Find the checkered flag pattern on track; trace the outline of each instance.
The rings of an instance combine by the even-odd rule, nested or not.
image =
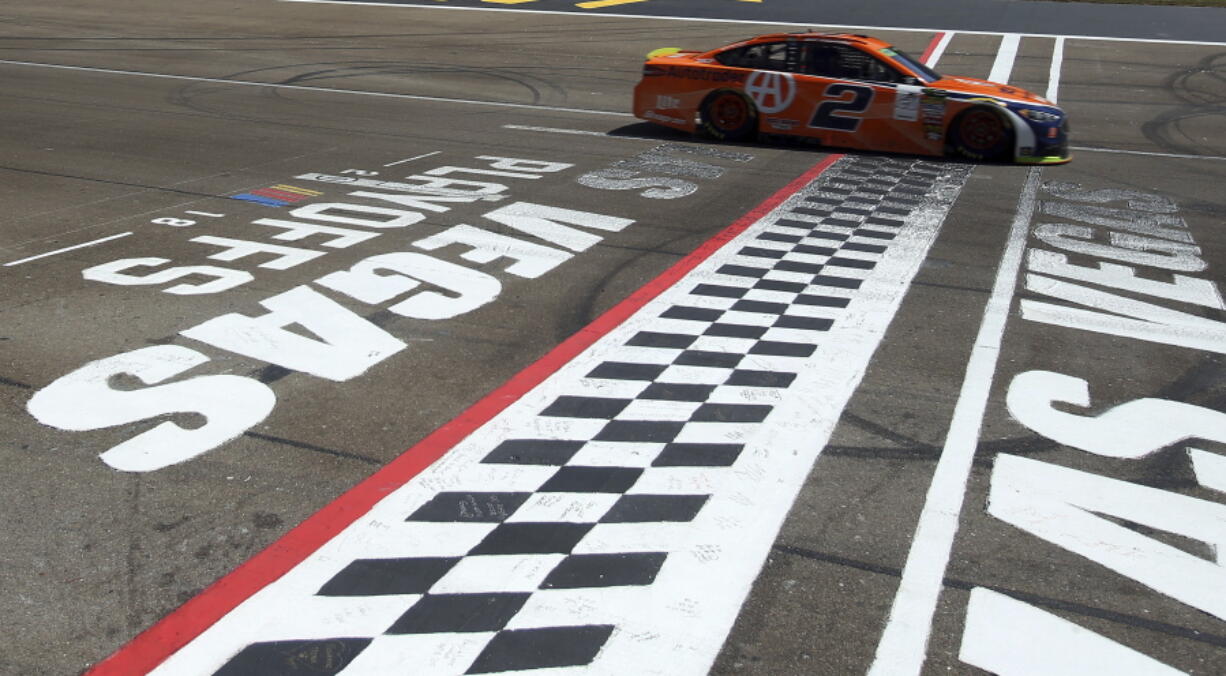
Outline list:
[[[380,674],[415,665],[416,654],[446,655],[458,673],[475,674],[590,666],[619,625],[601,620],[576,624],[574,603],[591,603],[573,591],[625,593],[630,604],[652,585],[676,554],[668,544],[708,506],[722,473],[736,471],[747,442],[786,396],[801,368],[841,317],[911,215],[950,167],[930,162],[864,157],[844,159],[770,219],[714,270],[617,347],[538,411],[532,423],[518,428],[543,432],[507,436],[488,448],[478,465],[486,470],[434,495],[402,518],[407,525],[429,533],[415,555],[355,557],[314,593],[324,598],[397,597],[404,608],[377,636],[348,634],[251,643],[229,659],[216,674]],[[690,470],[691,481],[679,481],[677,470]],[[686,555],[702,557],[701,547]]]

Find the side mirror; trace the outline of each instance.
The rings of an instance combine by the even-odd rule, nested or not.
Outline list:
[[[903,80],[903,84],[909,85],[913,85],[913,86],[922,84],[918,78],[911,76],[904,76]]]

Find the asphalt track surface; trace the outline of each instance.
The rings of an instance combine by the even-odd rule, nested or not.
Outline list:
[[[1047,35],[1087,35],[1159,40],[1220,41],[1220,9],[1208,7],[1166,7],[1027,0],[939,0],[921,3],[900,3],[889,0],[863,0],[853,3],[829,0],[718,0],[697,5],[689,0],[449,0],[448,7],[486,9],[499,5],[535,11],[679,18],[705,17],[728,21],[769,21],[801,25],[974,31],[1007,32]],[[430,0],[323,0],[330,2],[361,4],[391,4],[413,6],[438,6]],[[309,3],[317,0],[293,0]]]
[[[81,3],[0,11],[0,671],[9,674],[140,673],[184,650],[167,673],[386,673],[393,657],[441,673],[532,668],[528,673],[1220,673],[1226,669],[1225,582],[1216,560],[1226,526],[1226,390],[1220,272],[1226,264],[1226,46],[1174,19],[1103,32],[1200,44],[1085,38],[1028,23],[914,24],[971,31],[873,30],[942,70],[1052,93],[1073,116],[1073,164],[1035,169],[762,144],[715,145],[641,124],[625,114],[642,55],[657,46],[712,46],[770,29],[745,23],[314,3]],[[341,179],[419,182],[447,177],[505,186],[492,196],[408,208],[387,198],[357,196]],[[808,226],[838,247],[822,255],[824,288],[783,297],[789,272],[761,276],[773,285],[729,296],[753,260],[811,264],[814,254],[785,249]],[[392,295],[434,292],[433,302],[403,307],[333,276],[372,257],[400,253],[433,271]],[[615,424],[664,420],[691,403],[688,436],[640,457]],[[401,496],[411,544],[346,529],[382,496]],[[536,480],[536,465],[500,445],[511,435],[576,457],[553,478]],[[524,550],[533,528],[550,519],[593,534],[563,551],[554,539],[541,551]],[[497,250],[522,257],[476,262],[456,240],[462,224],[500,238]],[[831,323],[803,357],[797,347],[815,322],[745,326],[790,303],[784,315]],[[794,6],[720,5],[711,14],[789,22]],[[160,424],[176,423],[179,435],[150,453],[114,453]],[[453,566],[430,579],[439,587],[379,567],[390,560]],[[747,352],[712,391],[703,380],[729,353]],[[611,418],[582,448],[554,443]],[[200,266],[178,278],[141,278],[173,266]],[[325,331],[334,351],[295,342]],[[564,220],[573,230],[546,227],[524,214]],[[362,191],[399,194],[389,183],[356,184]]]

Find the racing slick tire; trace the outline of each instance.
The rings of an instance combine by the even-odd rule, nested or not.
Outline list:
[[[741,93],[731,90],[720,90],[711,93],[703,102],[700,108],[701,128],[709,135],[720,140],[734,141],[746,139],[756,131],[758,114],[754,103]]]
[[[977,106],[963,112],[951,123],[948,136],[954,152],[963,157],[974,160],[989,160],[1008,159],[1008,154],[1013,145],[1013,131],[1010,124],[1001,113],[988,106]]]

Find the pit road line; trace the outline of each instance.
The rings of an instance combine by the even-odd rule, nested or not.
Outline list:
[[[60,249],[5,263],[3,267],[9,267],[75,250],[85,248],[132,235],[133,233],[129,231]]]
[[[1220,161],[1226,160],[1225,156],[1199,155],[1180,154],[1170,153],[1161,153],[1146,151],[1140,151],[1090,147],[1081,147],[1073,146],[1069,149],[1081,152],[1096,152],[1120,154],[1126,154],[1155,157],[1175,159],[1187,159],[1216,160]]]
[[[422,159],[436,155],[441,153],[443,151],[433,151],[433,152],[422,154],[383,165],[385,168],[395,166],[420,159]]]

